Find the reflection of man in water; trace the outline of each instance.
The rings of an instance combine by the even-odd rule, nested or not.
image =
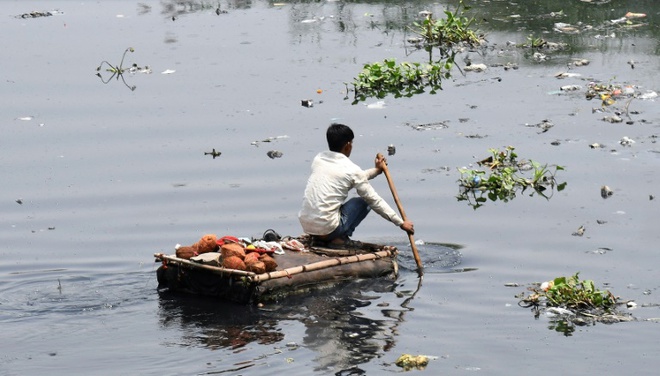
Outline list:
[[[398,297],[394,294],[395,284],[392,280],[379,279],[353,282],[328,294],[322,294],[313,299],[309,298],[297,306],[304,306],[306,310],[302,315],[308,316],[304,321],[305,329],[304,347],[314,351],[314,371],[320,373],[332,372],[337,375],[361,374],[354,368],[381,357],[394,346],[397,327],[403,320],[403,316],[408,310],[401,305]],[[372,300],[376,296],[380,297],[379,301],[391,303],[388,308],[377,307]],[[371,297],[366,298],[365,293]],[[349,370],[353,372],[340,372]]]
[[[159,307],[160,327],[164,330],[178,330],[180,338],[173,340],[169,335],[165,337],[168,346],[174,341],[185,347],[198,347],[224,351],[228,354],[237,354],[236,349],[242,348],[243,359],[250,358],[254,359],[242,363],[246,368],[251,366],[258,369],[268,363],[263,361],[264,353],[273,360],[291,356],[297,361],[304,357],[313,358],[314,373],[326,373],[330,370],[337,374],[343,370],[348,370],[382,356],[395,344],[396,327],[403,321],[403,316],[408,310],[396,302],[401,298],[394,293],[396,283],[388,278],[353,282],[325,292],[321,291],[306,297],[289,297],[286,304],[272,306],[273,311],[252,309],[243,305],[233,304],[217,304],[218,301],[164,294],[160,296]],[[285,348],[284,340],[291,341],[295,337],[302,338],[301,346],[312,353],[297,352],[290,355],[270,352],[274,348]],[[372,305],[374,296],[381,296],[380,302],[389,302],[389,308],[382,308]],[[235,367],[232,361],[224,366]],[[364,293],[370,294],[369,298],[365,299]]]

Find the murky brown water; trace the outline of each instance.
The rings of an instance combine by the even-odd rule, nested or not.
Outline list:
[[[428,8],[441,15],[444,5],[427,2],[224,2],[203,5],[197,2],[6,2],[2,2],[3,24],[0,136],[0,270],[1,374],[227,374],[374,374],[400,372],[393,363],[403,352],[433,356],[426,372],[503,374],[520,373],[650,373],[660,352],[655,336],[658,298],[657,256],[658,190],[660,113],[657,100],[624,99],[600,112],[600,101],[584,99],[588,82],[635,86],[640,93],[659,90],[656,2],[585,1],[481,2],[473,4],[492,48],[468,54],[472,62],[490,65],[484,73],[455,74],[440,94],[401,99],[385,98],[383,109],[345,101],[345,87],[366,63],[385,59],[424,60],[419,52],[406,56],[404,27]],[[271,226],[283,235],[300,233],[296,215],[312,157],[325,147],[323,131],[334,120],[351,125],[358,135],[352,159],[365,167],[391,143],[397,147],[388,164],[406,212],[416,225],[417,240],[460,245],[460,264],[448,247],[419,246],[428,269],[420,287],[403,234],[376,216],[369,217],[354,235],[361,239],[400,245],[404,270],[397,283],[370,282],[257,310],[205,300],[157,294],[152,252],[171,251],[175,243],[191,243],[204,233],[255,237]],[[535,318],[514,299],[527,284],[577,272],[638,305],[633,323],[578,327],[571,337],[555,331],[548,317]],[[520,157],[566,166],[557,177],[569,185],[549,200],[521,195],[509,203],[489,203],[476,211],[455,199],[459,167],[466,166],[507,145],[514,145]],[[153,73],[124,74],[127,85],[114,78],[105,84],[94,74],[103,59],[116,66],[128,46],[125,64],[149,65]],[[508,42],[525,43],[530,34],[570,46],[541,60]],[[613,22],[629,11],[646,13],[648,25],[623,29]],[[63,14],[37,18],[15,18],[22,13],[59,9]],[[630,113],[621,124],[601,120],[619,109]],[[577,35],[553,31],[558,22],[580,26]],[[388,185],[383,177],[373,184],[389,200]],[[607,185],[615,192],[607,200],[600,197],[600,186]],[[545,120],[555,125],[546,132],[532,126]],[[563,85],[581,85],[575,93],[558,90]],[[554,78],[559,71],[578,73],[578,77]],[[618,143],[625,135],[636,142],[629,147]],[[590,65],[566,66],[583,57]],[[570,235],[582,225],[586,230],[582,237]],[[315,100],[312,108],[300,106],[303,99]],[[282,158],[268,158],[271,150],[282,151]],[[203,154],[215,149],[223,154],[216,158]],[[414,127],[441,122],[447,127]],[[504,70],[505,63],[515,63],[519,69]]]

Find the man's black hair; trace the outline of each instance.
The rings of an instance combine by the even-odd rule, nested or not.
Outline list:
[[[354,139],[354,134],[350,127],[343,124],[334,123],[329,126],[326,133],[326,136],[328,144],[330,150],[336,152],[340,152],[346,144]]]

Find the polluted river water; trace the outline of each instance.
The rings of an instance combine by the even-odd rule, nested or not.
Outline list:
[[[660,312],[657,245],[660,239],[658,111],[658,4],[654,1],[466,1],[475,27],[485,34],[485,46],[458,54],[458,67],[484,66],[486,70],[455,70],[436,95],[425,93],[406,98],[370,98],[352,105],[351,83],[365,64],[387,60],[425,62],[426,54],[408,43],[412,26],[427,11],[439,18],[459,2],[354,1],[162,1],[95,2],[49,1],[4,1],[0,127],[0,257],[1,375],[88,374],[185,375],[223,374],[370,375],[403,372],[394,362],[403,354],[428,355],[427,374],[654,374],[660,353],[657,335]],[[312,158],[326,148],[324,131],[331,122],[348,123],[356,133],[352,160],[367,169],[376,154],[395,147],[387,162],[405,211],[414,224],[425,275],[420,281],[405,234],[376,215],[369,215],[354,234],[355,239],[397,245],[401,270],[398,280],[360,281],[306,297],[298,297],[258,307],[158,292],[153,252],[173,253],[175,244],[191,244],[204,234],[258,237],[269,227],[284,235],[300,235],[297,214]],[[546,199],[527,191],[506,202],[488,200],[478,210],[458,199],[460,168],[479,168],[476,162],[510,145],[521,158],[564,167],[555,177],[567,186]],[[530,285],[577,273],[637,308],[620,308],[633,320],[611,324],[574,325],[568,319],[519,307],[519,297]],[[394,206],[385,177],[373,179],[374,188]],[[114,77],[107,67],[136,67]]]

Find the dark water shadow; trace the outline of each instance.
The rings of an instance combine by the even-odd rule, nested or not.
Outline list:
[[[462,259],[463,256],[461,251],[465,246],[460,244],[433,242],[418,242],[416,245],[420,256],[425,273],[459,273],[479,270],[473,267],[461,267]],[[416,271],[417,267],[412,252],[412,250],[409,243],[393,243],[399,250],[398,262],[401,269],[409,271]]]
[[[399,282],[387,279],[372,279],[345,283],[309,296],[291,296],[284,301],[264,306],[242,305],[210,298],[169,292],[160,292],[158,315],[160,325],[164,328],[174,328],[180,331],[180,338],[174,340],[174,345],[184,347],[201,347],[213,350],[223,349],[237,351],[252,343],[267,345],[276,350],[270,354],[260,354],[252,362],[242,363],[241,368],[254,366],[262,358],[303,347],[312,351],[316,357],[314,361],[315,371],[326,371],[331,369],[338,374],[362,374],[358,366],[381,356],[395,346],[398,326],[406,320],[406,312],[411,310],[408,306],[421,286],[419,278],[416,290],[403,289]],[[294,320],[304,325],[303,343],[283,343],[285,335],[281,328],[283,322]]]

